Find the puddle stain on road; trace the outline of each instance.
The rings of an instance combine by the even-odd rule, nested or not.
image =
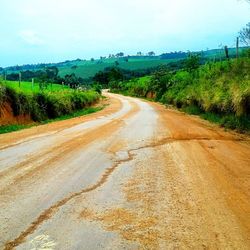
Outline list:
[[[157,249],[158,245],[159,232],[155,227],[157,223],[157,218],[154,216],[150,217],[144,216],[144,218],[140,215],[133,212],[127,209],[120,207],[121,208],[116,208],[108,210],[103,213],[95,213],[91,211],[86,208],[80,213],[80,218],[86,220],[92,221],[96,221],[100,222],[107,231],[117,232],[126,240],[130,241],[137,242],[145,249],[146,246],[149,249]]]

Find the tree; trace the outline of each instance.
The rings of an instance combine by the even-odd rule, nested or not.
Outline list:
[[[97,72],[93,78],[94,81],[103,85],[107,85],[109,82],[109,76],[108,72],[99,71],[98,74]]]
[[[155,56],[155,52],[151,51],[149,53],[148,51],[148,56]]]
[[[246,23],[246,27],[242,29],[239,33],[239,35],[241,42],[248,46],[250,45],[250,21],[247,25]]]
[[[93,90],[100,94],[102,93],[102,86],[100,84],[96,83],[94,83],[92,87]]]
[[[120,81],[124,79],[124,76],[122,72],[119,68],[111,68],[110,72],[109,73],[109,81]]]
[[[200,63],[200,56],[196,54],[192,54],[190,53],[188,57],[185,61],[184,64],[184,68],[189,72],[191,72],[197,69],[198,67],[199,69]]]
[[[79,77],[78,79],[74,73],[73,74],[67,75],[65,75],[65,83],[71,87],[69,88],[76,88],[79,84]]]
[[[160,55],[161,59],[183,59],[187,57],[188,53],[187,53],[180,51],[178,52],[176,52],[164,53]]]
[[[70,68],[74,70],[77,69],[78,66],[76,65],[74,65]]]
[[[137,52],[137,56],[142,56],[142,52],[138,51],[140,52]]]
[[[107,87],[110,82],[116,82],[124,80],[124,76],[125,77],[121,69],[113,67],[114,68],[105,68],[105,70],[103,71],[99,71],[93,78],[93,80],[97,83],[101,84],[103,87]]]
[[[124,53],[122,52],[120,52],[116,54],[116,57],[123,57],[124,55]]]
[[[150,85],[150,90],[156,93],[156,100],[159,100],[162,96],[172,84],[171,80],[172,76],[172,72],[171,74],[167,69],[163,68],[161,68],[152,75],[152,77]]]
[[[59,72],[58,68],[56,66],[52,66],[47,68],[46,67],[46,71],[48,78],[52,79],[50,78],[56,78]]]

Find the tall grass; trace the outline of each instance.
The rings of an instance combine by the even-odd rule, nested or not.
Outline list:
[[[220,114],[233,114],[239,117],[241,116],[250,114],[250,59],[243,59],[245,60],[224,61],[224,62],[208,64],[201,67],[194,73],[190,73],[183,71],[178,72],[174,75],[172,86],[166,91],[161,100],[164,103],[172,104],[179,107],[184,107],[192,105],[197,105],[203,112],[212,112]]]

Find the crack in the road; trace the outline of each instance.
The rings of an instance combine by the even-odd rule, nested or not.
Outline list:
[[[129,149],[128,154],[128,158],[121,160],[117,160],[112,167],[108,168],[97,183],[89,187],[78,192],[74,193],[67,197],[57,202],[53,205],[40,214],[35,221],[32,222],[31,225],[16,238],[13,240],[5,244],[4,250],[9,250],[13,249],[22,243],[23,243],[27,236],[35,232],[36,229],[44,222],[50,219],[59,209],[61,207],[76,197],[81,195],[92,191],[103,185],[107,180],[108,178],[117,167],[121,164],[132,160],[133,158],[133,154],[132,154]]]
[[[159,147],[169,143],[172,143],[180,141],[192,141],[196,140],[198,141],[202,140],[217,141],[225,141],[225,139],[216,138],[217,139],[211,138],[175,138],[167,137],[155,142],[150,143],[150,144],[127,150],[128,157],[125,159],[117,160],[113,163],[115,164],[109,168],[107,168],[105,172],[102,176],[100,180],[95,184],[78,192],[76,192],[61,200],[57,202],[53,205],[42,212],[37,219],[33,221],[29,227],[18,236],[18,237],[11,241],[6,243],[4,250],[9,250],[13,249],[19,245],[24,242],[27,237],[28,236],[35,232],[36,229],[43,223],[51,218],[59,209],[61,207],[76,197],[81,195],[95,190],[103,185],[107,181],[109,177],[119,165],[133,160],[134,154],[132,153],[143,149]],[[238,139],[226,139],[228,141],[242,141],[244,140]]]
[[[41,159],[45,156],[47,157],[49,153],[53,152],[54,157],[50,157],[45,163],[44,161],[33,169],[29,174],[37,170],[43,165],[47,165],[52,162],[55,162],[61,154],[65,155],[74,148],[77,143],[81,143],[81,145],[86,145],[94,141],[98,131],[101,131],[98,138],[99,140],[101,136],[106,136],[102,133],[114,132],[114,130],[124,123],[124,119],[130,117],[136,112],[137,112],[138,106],[136,103],[131,102],[131,109],[125,114],[115,120],[111,119],[106,123],[100,126],[94,128],[84,134],[64,142],[62,142],[53,147],[53,151],[50,147],[50,149],[30,157],[30,158],[12,167],[2,171],[0,171],[0,178],[8,173],[12,172],[25,166],[30,163]],[[24,178],[28,175],[24,174],[14,179],[15,182]],[[91,135],[91,141],[86,143],[85,138],[90,138]],[[59,150],[57,155],[54,154]]]

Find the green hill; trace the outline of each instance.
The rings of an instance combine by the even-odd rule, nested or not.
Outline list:
[[[68,74],[75,73],[76,76],[85,79],[92,77],[98,72],[103,70],[108,67],[112,67],[117,66],[123,69],[130,70],[135,70],[148,69],[178,61],[186,58],[189,52],[172,52],[170,53],[165,53],[161,55],[157,56],[130,56],[118,57],[106,58],[91,60],[83,60],[79,59],[57,63],[41,64],[37,64],[17,66],[13,66],[4,68],[0,68],[0,74],[8,73],[6,74],[17,73],[23,71],[29,70],[34,71],[44,69],[48,67],[55,66],[59,69],[59,75],[63,77]],[[224,58],[224,49],[210,49],[212,50],[193,52],[194,53],[200,53],[204,61],[209,60],[219,60]],[[229,54],[231,58],[235,57],[235,51],[234,47],[229,49]],[[240,48],[240,54],[244,49],[245,48]]]
[[[173,61],[176,61],[176,59],[160,59],[160,57],[154,57],[150,58],[146,57],[144,58],[134,58],[130,59],[129,57],[128,61],[124,61],[127,59],[125,58],[114,58],[101,60],[91,61],[83,61],[73,64],[75,65],[69,66],[69,65],[59,68],[59,75],[63,77],[64,75],[75,73],[78,77],[87,78],[92,77],[98,72],[103,70],[108,67],[111,67],[118,66],[121,68],[129,70],[135,70],[151,68],[156,67],[160,65],[165,65]]]

